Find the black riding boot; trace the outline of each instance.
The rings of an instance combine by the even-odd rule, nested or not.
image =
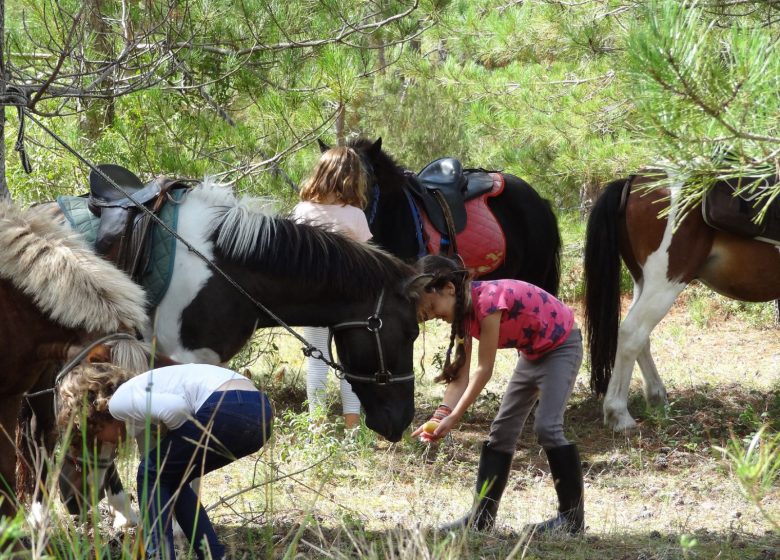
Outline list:
[[[584,529],[584,491],[582,469],[579,455],[576,445],[570,444],[545,450],[547,457],[559,502],[558,515],[551,519],[541,523],[529,525],[528,529],[538,533],[553,531],[562,531],[571,534],[581,533]]]
[[[488,530],[493,527],[499,503],[507,483],[512,462],[513,454],[492,450],[485,441],[482,448],[476,486],[477,500],[471,511],[462,518],[441,527],[442,531],[457,531],[468,527],[479,531]]]

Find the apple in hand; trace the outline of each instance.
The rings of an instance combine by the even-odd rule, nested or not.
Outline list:
[[[432,434],[436,429],[439,425],[439,423],[435,421],[429,421],[424,424],[423,429],[424,433]]]

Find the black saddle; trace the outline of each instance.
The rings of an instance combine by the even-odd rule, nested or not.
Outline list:
[[[132,172],[121,166],[113,164],[101,164],[96,167],[111,180],[111,182],[93,169],[89,176],[90,188],[88,207],[92,213],[100,218],[95,244],[96,253],[104,256],[130,275],[135,281],[140,281],[151,253],[151,240],[150,229],[154,224],[149,214],[141,209],[140,204],[156,215],[167,200],[167,193],[174,188],[189,188],[188,184],[180,181],[159,177],[146,184]],[[112,181],[123,189],[124,193],[111,184]]]
[[[740,180],[717,181],[702,199],[702,212],[704,220],[710,227],[738,235],[745,236],[780,245],[780,199],[773,200],[760,223],[755,223],[763,205],[763,201],[759,204],[757,200],[771,188],[775,181],[761,180],[751,192],[735,193],[740,186],[745,187],[756,179],[744,178]]]
[[[413,187],[411,191],[421,203],[431,223],[439,232],[452,238],[465,228],[467,221],[466,202],[491,190],[493,185],[493,179],[485,169],[463,169],[461,162],[455,158],[445,157],[434,161],[424,167],[416,177],[418,183],[410,182]],[[453,226],[448,228],[448,222]]]

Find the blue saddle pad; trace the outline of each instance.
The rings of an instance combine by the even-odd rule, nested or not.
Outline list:
[[[141,284],[147,293],[149,309],[153,309],[159,304],[167,291],[171,280],[176,250],[176,238],[163,228],[156,224],[152,229],[152,247],[150,259],[146,269],[143,274]],[[81,196],[59,196],[56,201],[69,223],[71,228],[79,233],[90,245],[94,247],[100,219],[92,214],[88,207],[88,198]],[[173,230],[177,230],[178,211],[180,204],[188,189],[173,189],[169,194],[170,200],[164,204],[158,215],[161,220]]]

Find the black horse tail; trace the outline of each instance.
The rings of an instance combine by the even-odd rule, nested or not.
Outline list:
[[[616,354],[620,312],[620,279],[621,263],[619,249],[619,228],[621,215],[621,196],[627,180],[620,180],[609,183],[597,200],[588,219],[584,259],[585,305],[585,328],[589,346],[591,374],[590,387],[598,395],[604,395],[608,387]]]
[[[547,234],[553,242],[551,256],[544,278],[543,283],[539,286],[552,295],[558,296],[560,286],[561,268],[561,260],[562,244],[556,215],[549,200],[543,199],[547,209],[548,218],[550,225],[546,228]]]

